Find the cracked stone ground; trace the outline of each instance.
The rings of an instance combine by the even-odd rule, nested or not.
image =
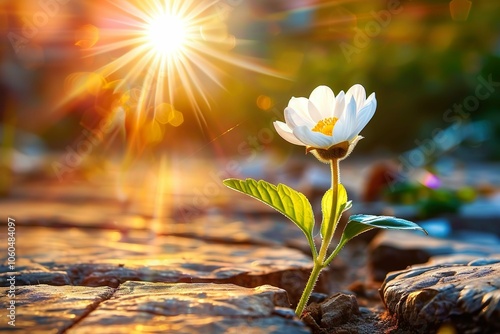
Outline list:
[[[16,275],[16,328],[39,332],[98,332],[127,333],[136,330],[161,332],[167,329],[177,333],[216,332],[243,327],[261,332],[283,332],[301,333],[308,331],[301,322],[275,314],[275,309],[289,307],[296,302],[310,269],[310,259],[301,250],[281,245],[275,239],[266,243],[266,235],[258,236],[255,243],[251,244],[251,235],[241,226],[239,235],[227,220],[230,227],[225,233],[235,232],[235,240],[223,242],[184,236],[179,232],[175,235],[155,235],[143,230],[114,231],[90,228],[33,226],[17,225],[17,258],[15,271],[11,272],[5,264],[1,268],[0,282],[2,286],[9,286],[8,277]],[[326,276],[318,286],[324,293],[333,289]],[[204,225],[209,230],[224,229],[223,220],[212,220],[214,226]],[[1,295],[2,310],[7,309],[7,287],[3,287]],[[12,329],[3,322],[0,330]],[[23,218],[15,218],[19,223]]]
[[[302,232],[284,219],[266,213],[250,218],[245,214],[231,218],[220,214],[196,215],[190,220],[175,221],[166,215],[152,219],[149,199],[126,203],[118,201],[111,187],[96,188],[77,184],[67,187],[51,180],[20,185],[9,198],[0,202],[0,211],[16,220],[16,266],[14,271],[9,270],[5,256],[0,266],[1,308],[4,313],[10,300],[7,296],[10,276],[16,276],[16,327],[9,326],[5,320],[0,323],[0,331],[15,330],[19,332],[54,333],[117,333],[146,332],[205,333],[239,332],[250,333],[308,333],[309,329],[293,316],[292,305],[297,302],[312,266]],[[341,280],[346,277],[345,266],[340,258],[324,273],[316,291],[327,293],[339,289]],[[257,206],[236,200],[236,205],[248,211]],[[7,237],[5,228],[1,233],[2,238]]]
[[[12,330],[21,333],[132,333],[136,332],[209,333],[309,333],[310,329],[293,317],[292,307],[298,300],[312,266],[306,241],[299,229],[281,217],[274,215],[261,204],[238,196],[225,197],[218,195],[211,198],[214,206],[194,205],[201,199],[185,193],[166,194],[163,202],[164,210],[156,211],[154,187],[147,182],[126,201],[117,199],[116,187],[102,182],[65,185],[50,179],[20,183],[14,188],[9,197],[0,201],[0,213],[16,220],[16,268],[12,273],[7,266],[6,256],[2,254],[0,268],[0,303],[1,315],[0,332]],[[315,290],[325,294],[356,288],[349,284],[356,281],[367,283],[366,243],[349,244],[322,275]],[[16,328],[9,326],[6,319],[9,279],[13,274],[16,278]],[[360,170],[347,169],[346,180],[355,179]],[[382,305],[378,295],[372,297],[372,304]],[[2,240],[7,236],[5,227],[0,233]],[[359,293],[371,295],[376,289]],[[404,245],[409,243],[398,237]]]

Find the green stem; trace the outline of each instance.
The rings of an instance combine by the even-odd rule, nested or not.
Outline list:
[[[316,258],[313,253],[314,261],[314,265],[308,281],[297,306],[295,312],[298,317],[300,317],[309,299],[315,285],[323,268],[325,268],[329,260],[325,261],[325,258],[337,224],[337,220],[340,214],[337,214],[339,179],[339,160],[337,159],[331,160],[332,188],[332,204],[329,222],[324,236],[322,242],[319,253]],[[331,262],[332,255],[328,258]]]
[[[320,273],[323,268],[323,266],[317,261],[315,261],[314,264],[313,268],[305,288],[300,299],[295,311],[295,314],[300,318],[305,307],[306,306],[315,285],[319,277]]]
[[[328,225],[327,230],[324,237],[324,244],[326,240],[325,255],[327,251],[332,239],[338,223],[338,219],[341,213],[337,212],[338,202],[338,192],[340,180],[339,173],[339,159],[335,159],[331,161],[331,165],[332,191],[333,191],[332,196],[332,204],[330,216],[330,221]],[[324,258],[323,256],[322,262]]]

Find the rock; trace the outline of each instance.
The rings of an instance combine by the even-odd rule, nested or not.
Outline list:
[[[298,300],[309,276],[312,265],[311,259],[300,251],[286,247],[239,244],[228,245],[187,238],[168,236],[158,236],[152,239],[149,233],[142,231],[134,231],[124,234],[116,231],[75,229],[56,229],[19,226],[17,229],[19,237],[16,245],[19,255],[19,261],[28,261],[32,267],[18,268],[18,284],[33,284],[34,275],[31,269],[35,267],[48,273],[43,275],[47,284],[58,285],[65,281],[64,272],[73,285],[118,287],[120,283],[130,280],[138,280],[156,282],[230,283],[246,287],[253,287],[268,284],[284,288],[288,291],[291,302],[295,304]],[[329,293],[334,289],[342,275],[333,265],[323,271],[315,291]]]
[[[9,286],[7,279],[12,275],[16,275],[16,285],[34,285],[38,284],[61,285],[70,285],[72,284],[67,272],[54,270],[52,271],[41,265],[24,258],[17,258],[15,268],[13,272],[7,264],[0,264],[0,286]]]
[[[295,318],[295,313],[293,309],[286,307],[275,307],[273,314],[278,315],[284,318],[291,319]]]
[[[320,304],[312,303],[307,306],[303,314],[303,320],[312,330],[314,334],[346,334],[353,333],[365,334],[382,333],[384,328],[389,328],[376,314],[380,314],[380,310],[369,309],[364,307],[360,308],[355,296],[350,294],[336,293]]]
[[[422,333],[431,333],[439,329],[442,324],[448,323],[455,326],[455,330],[461,333],[500,333],[500,259],[479,259],[464,265],[455,265],[451,264],[418,266],[407,270],[394,272],[388,275],[381,288],[381,295],[388,310],[397,317],[399,321]]]
[[[388,272],[404,269],[411,265],[424,263],[428,261],[431,257],[449,255],[467,255],[477,257],[482,257],[500,253],[500,244],[474,242],[470,242],[465,238],[453,239],[453,235],[450,239],[440,239],[415,233],[400,231],[383,231],[371,242],[370,247],[368,265],[371,270],[372,279],[378,281],[382,282]]]
[[[7,279],[12,275],[16,275],[16,284],[20,286],[23,285],[48,284],[58,286],[67,285],[71,285],[71,281],[66,272],[62,271],[43,271],[27,270],[20,272],[9,272],[6,266],[0,266],[0,270],[3,272],[0,275],[0,286],[4,287],[8,285]]]
[[[321,326],[324,328],[328,328],[338,326],[347,323],[354,315],[359,314],[359,307],[355,296],[351,295],[343,294],[336,294],[331,297],[327,300],[321,304]]]
[[[226,284],[180,284],[137,282],[126,282],[119,287],[111,298],[101,304],[90,314],[71,329],[68,333],[130,333],[135,331],[185,333],[310,333],[306,326],[301,322],[295,319],[288,319],[274,314],[276,307],[284,307],[289,305],[285,290],[269,286],[262,286],[252,289]]]
[[[339,326],[348,322],[355,314],[359,314],[359,307],[355,296],[338,293],[333,295],[326,300],[319,304],[315,303],[308,304],[303,313],[303,320],[312,328],[318,331]]]
[[[76,323],[82,319],[95,309],[102,301],[110,297],[113,293],[114,289],[107,287],[97,287],[97,288],[77,286],[61,286],[39,285],[34,285],[30,286],[16,286],[15,299],[9,299],[7,295],[9,288],[0,287],[0,301],[2,310],[6,310],[8,304],[11,300],[15,300],[15,328],[7,324],[7,317],[0,322],[0,332],[16,329],[21,332],[52,333],[58,332],[61,333],[72,327]]]
[[[269,286],[262,286],[251,289],[233,285],[205,284],[126,282],[117,289],[105,287],[59,286],[37,285],[16,287],[16,330],[27,332],[46,333],[129,333],[137,331],[145,331],[153,333],[171,332],[176,333],[287,333],[296,334],[309,333],[308,328],[295,318],[278,316],[280,309],[282,314],[289,303],[285,290]],[[10,300],[7,296],[8,288],[0,288],[0,301],[2,309],[6,309]],[[0,332],[14,329],[5,321],[0,324]]]

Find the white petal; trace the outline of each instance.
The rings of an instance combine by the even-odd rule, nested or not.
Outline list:
[[[288,107],[290,107],[293,109],[302,116],[302,119],[306,119],[310,121],[315,123],[309,114],[309,101],[308,99],[304,97],[300,97],[298,98],[292,97],[288,103]]]
[[[348,104],[345,111],[345,120],[347,128],[348,135],[348,139],[351,139],[353,133],[356,128],[357,110],[357,104],[354,98],[351,98],[351,99]]]
[[[358,108],[361,108],[369,104],[370,102],[371,104],[371,100],[376,99],[375,94],[376,93],[372,93],[366,100],[363,106],[358,105]]]
[[[304,125],[308,126],[312,128],[315,124],[309,119],[308,118],[304,119],[304,118],[300,113],[296,112],[293,108],[289,107],[286,107],[284,113],[285,120],[287,125],[292,129],[298,126],[304,126]]]
[[[315,88],[311,94],[309,99],[314,105],[320,113],[319,117],[316,118],[311,114],[316,122],[326,118],[333,117],[335,105],[335,96],[333,92],[329,87],[322,85]]]
[[[303,143],[294,136],[291,129],[284,123],[279,121],[274,121],[273,124],[276,130],[281,137],[292,144],[305,146]]]
[[[347,130],[346,123],[342,120],[340,120],[335,124],[334,129],[332,134],[333,144],[334,145],[347,140],[347,136],[348,134],[346,130]]]
[[[308,112],[311,117],[315,123],[315,124],[324,118],[320,112],[316,107],[310,99],[308,102]]]
[[[356,103],[358,107],[362,107],[364,105],[366,98],[366,94],[365,90],[363,86],[359,84],[355,84],[347,91],[346,96],[348,97],[353,96],[356,101]]]
[[[285,123],[280,121],[276,121],[272,123],[275,127],[275,128],[287,133],[291,134],[293,132],[291,128]]]
[[[334,142],[337,143],[350,139],[356,127],[356,101],[351,97],[349,102],[346,107],[344,112],[341,117],[334,126],[333,135]]]
[[[374,114],[377,106],[377,102],[374,93],[368,98],[366,105],[358,112],[357,118],[357,122],[356,126],[355,133],[358,134],[362,131],[369,121],[370,121]]]
[[[345,103],[345,94],[342,90],[337,96],[335,102],[335,109],[333,115],[334,118],[335,116],[338,120],[341,117],[344,111]]]
[[[318,132],[314,132],[310,130],[307,126],[301,126],[293,129],[293,133],[295,137],[305,144],[317,148],[329,148],[332,144],[332,137],[323,134]]]

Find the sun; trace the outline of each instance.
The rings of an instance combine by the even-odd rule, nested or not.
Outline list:
[[[193,114],[200,127],[205,128],[206,124],[204,112],[210,112],[212,99],[211,94],[216,89],[226,90],[224,79],[231,77],[233,68],[237,67],[275,77],[284,77],[256,59],[236,54],[232,50],[237,44],[236,38],[230,34],[226,16],[222,15],[218,0],[105,0],[99,16],[103,18],[99,23],[99,43],[95,43],[88,52],[89,59],[97,64],[95,74],[104,81],[116,97],[113,105],[125,109],[129,126],[127,139],[132,143],[141,131],[148,131],[145,124],[179,126],[183,121],[182,111],[177,109],[177,105]],[[66,96],[66,102],[81,93],[82,89],[78,88]]]
[[[169,13],[165,13],[153,17],[147,24],[145,31],[147,42],[151,48],[153,50],[162,56],[173,56],[181,52],[187,41],[187,32],[188,24],[185,19],[177,15]]]

